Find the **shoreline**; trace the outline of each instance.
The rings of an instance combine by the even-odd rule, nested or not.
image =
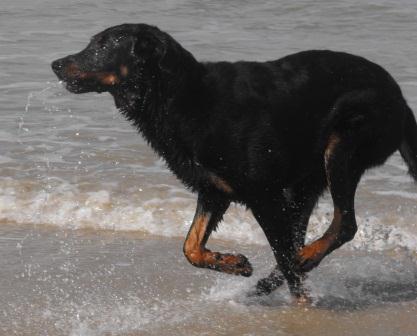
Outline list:
[[[267,297],[251,298],[245,297],[258,279],[268,274],[274,265],[272,255],[267,246],[233,246],[216,241],[209,242],[209,247],[214,250],[244,253],[256,268],[252,278],[237,277],[191,266],[182,255],[182,239],[161,237],[128,232],[72,231],[7,225],[0,227],[0,247],[2,276],[0,280],[0,333],[5,334],[32,335],[36,334],[59,335],[198,335],[206,333],[213,335],[357,335],[362,334],[380,336],[396,335],[413,336],[417,334],[416,316],[417,312],[417,265],[412,256],[403,255],[401,251],[394,255],[373,251],[337,251],[310,274],[307,284],[313,293],[314,305],[301,307],[292,304],[286,285]]]

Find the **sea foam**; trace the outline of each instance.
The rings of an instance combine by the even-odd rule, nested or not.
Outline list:
[[[84,191],[79,185],[56,181],[53,188],[47,188],[41,183],[17,181],[7,177],[0,181],[0,220],[4,222],[14,222],[19,224],[50,225],[64,229],[87,229],[125,231],[136,231],[168,237],[184,237],[189,229],[196,205],[195,196],[187,192],[179,192],[177,187],[162,184],[157,193],[148,193],[140,188],[131,188],[122,193],[109,190]],[[347,244],[347,248],[356,249],[382,250],[404,248],[417,252],[416,219],[409,214],[385,214],[381,212],[380,217],[375,214],[361,214],[357,215],[358,229],[355,239]],[[235,243],[267,245],[264,234],[250,212],[241,206],[231,205],[213,238]],[[318,238],[326,229],[331,222],[332,204],[326,199],[316,207],[310,219],[307,240],[308,241]]]

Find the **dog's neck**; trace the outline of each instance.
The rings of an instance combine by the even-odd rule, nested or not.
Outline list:
[[[116,105],[121,111],[138,129],[151,146],[160,156],[164,158],[171,170],[189,186],[194,188],[197,181],[184,180],[186,177],[199,175],[196,171],[202,169],[196,161],[194,154],[194,143],[190,143],[183,135],[189,136],[190,129],[198,134],[198,127],[202,127],[194,113],[202,103],[202,93],[200,85],[204,71],[204,67],[195,61],[190,67],[174,74],[158,74],[145,85],[128,86],[118,92],[113,93]],[[194,174],[188,173],[191,168]]]

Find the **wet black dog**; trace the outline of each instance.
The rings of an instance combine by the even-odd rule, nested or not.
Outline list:
[[[125,24],[110,28],[93,37],[89,45],[81,52],[55,61],[52,65],[54,71],[72,93],[109,92],[114,98],[116,105],[138,129],[181,181],[198,194],[197,210],[184,246],[185,256],[193,265],[250,277],[253,269],[245,256],[212,252],[205,247],[211,232],[215,229],[231,202],[240,202],[250,208],[265,233],[276,257],[277,267],[268,277],[258,281],[257,293],[269,293],[286,280],[292,293],[300,298],[304,295],[302,284],[303,275],[319,264],[326,255],[353,238],[357,229],[354,208],[354,197],[357,184],[366,169],[382,164],[398,148],[417,180],[417,127],[415,119],[395,81],[383,68],[363,58],[340,52],[324,51],[305,51],[270,62],[200,63],[167,34],[154,27],[143,24]],[[321,238],[304,247],[305,232],[310,215],[319,197],[327,186],[330,190],[334,205],[334,220]]]

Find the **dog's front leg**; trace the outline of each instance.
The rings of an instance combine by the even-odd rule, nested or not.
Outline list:
[[[252,273],[252,267],[246,257],[240,254],[236,255],[228,254],[222,254],[218,252],[213,252],[206,248],[205,246],[211,233],[216,227],[231,202],[220,195],[208,195],[199,193],[197,209],[190,229],[184,244],[184,253],[189,262],[193,265],[199,267],[212,269],[218,271],[237,275],[250,276]]]

